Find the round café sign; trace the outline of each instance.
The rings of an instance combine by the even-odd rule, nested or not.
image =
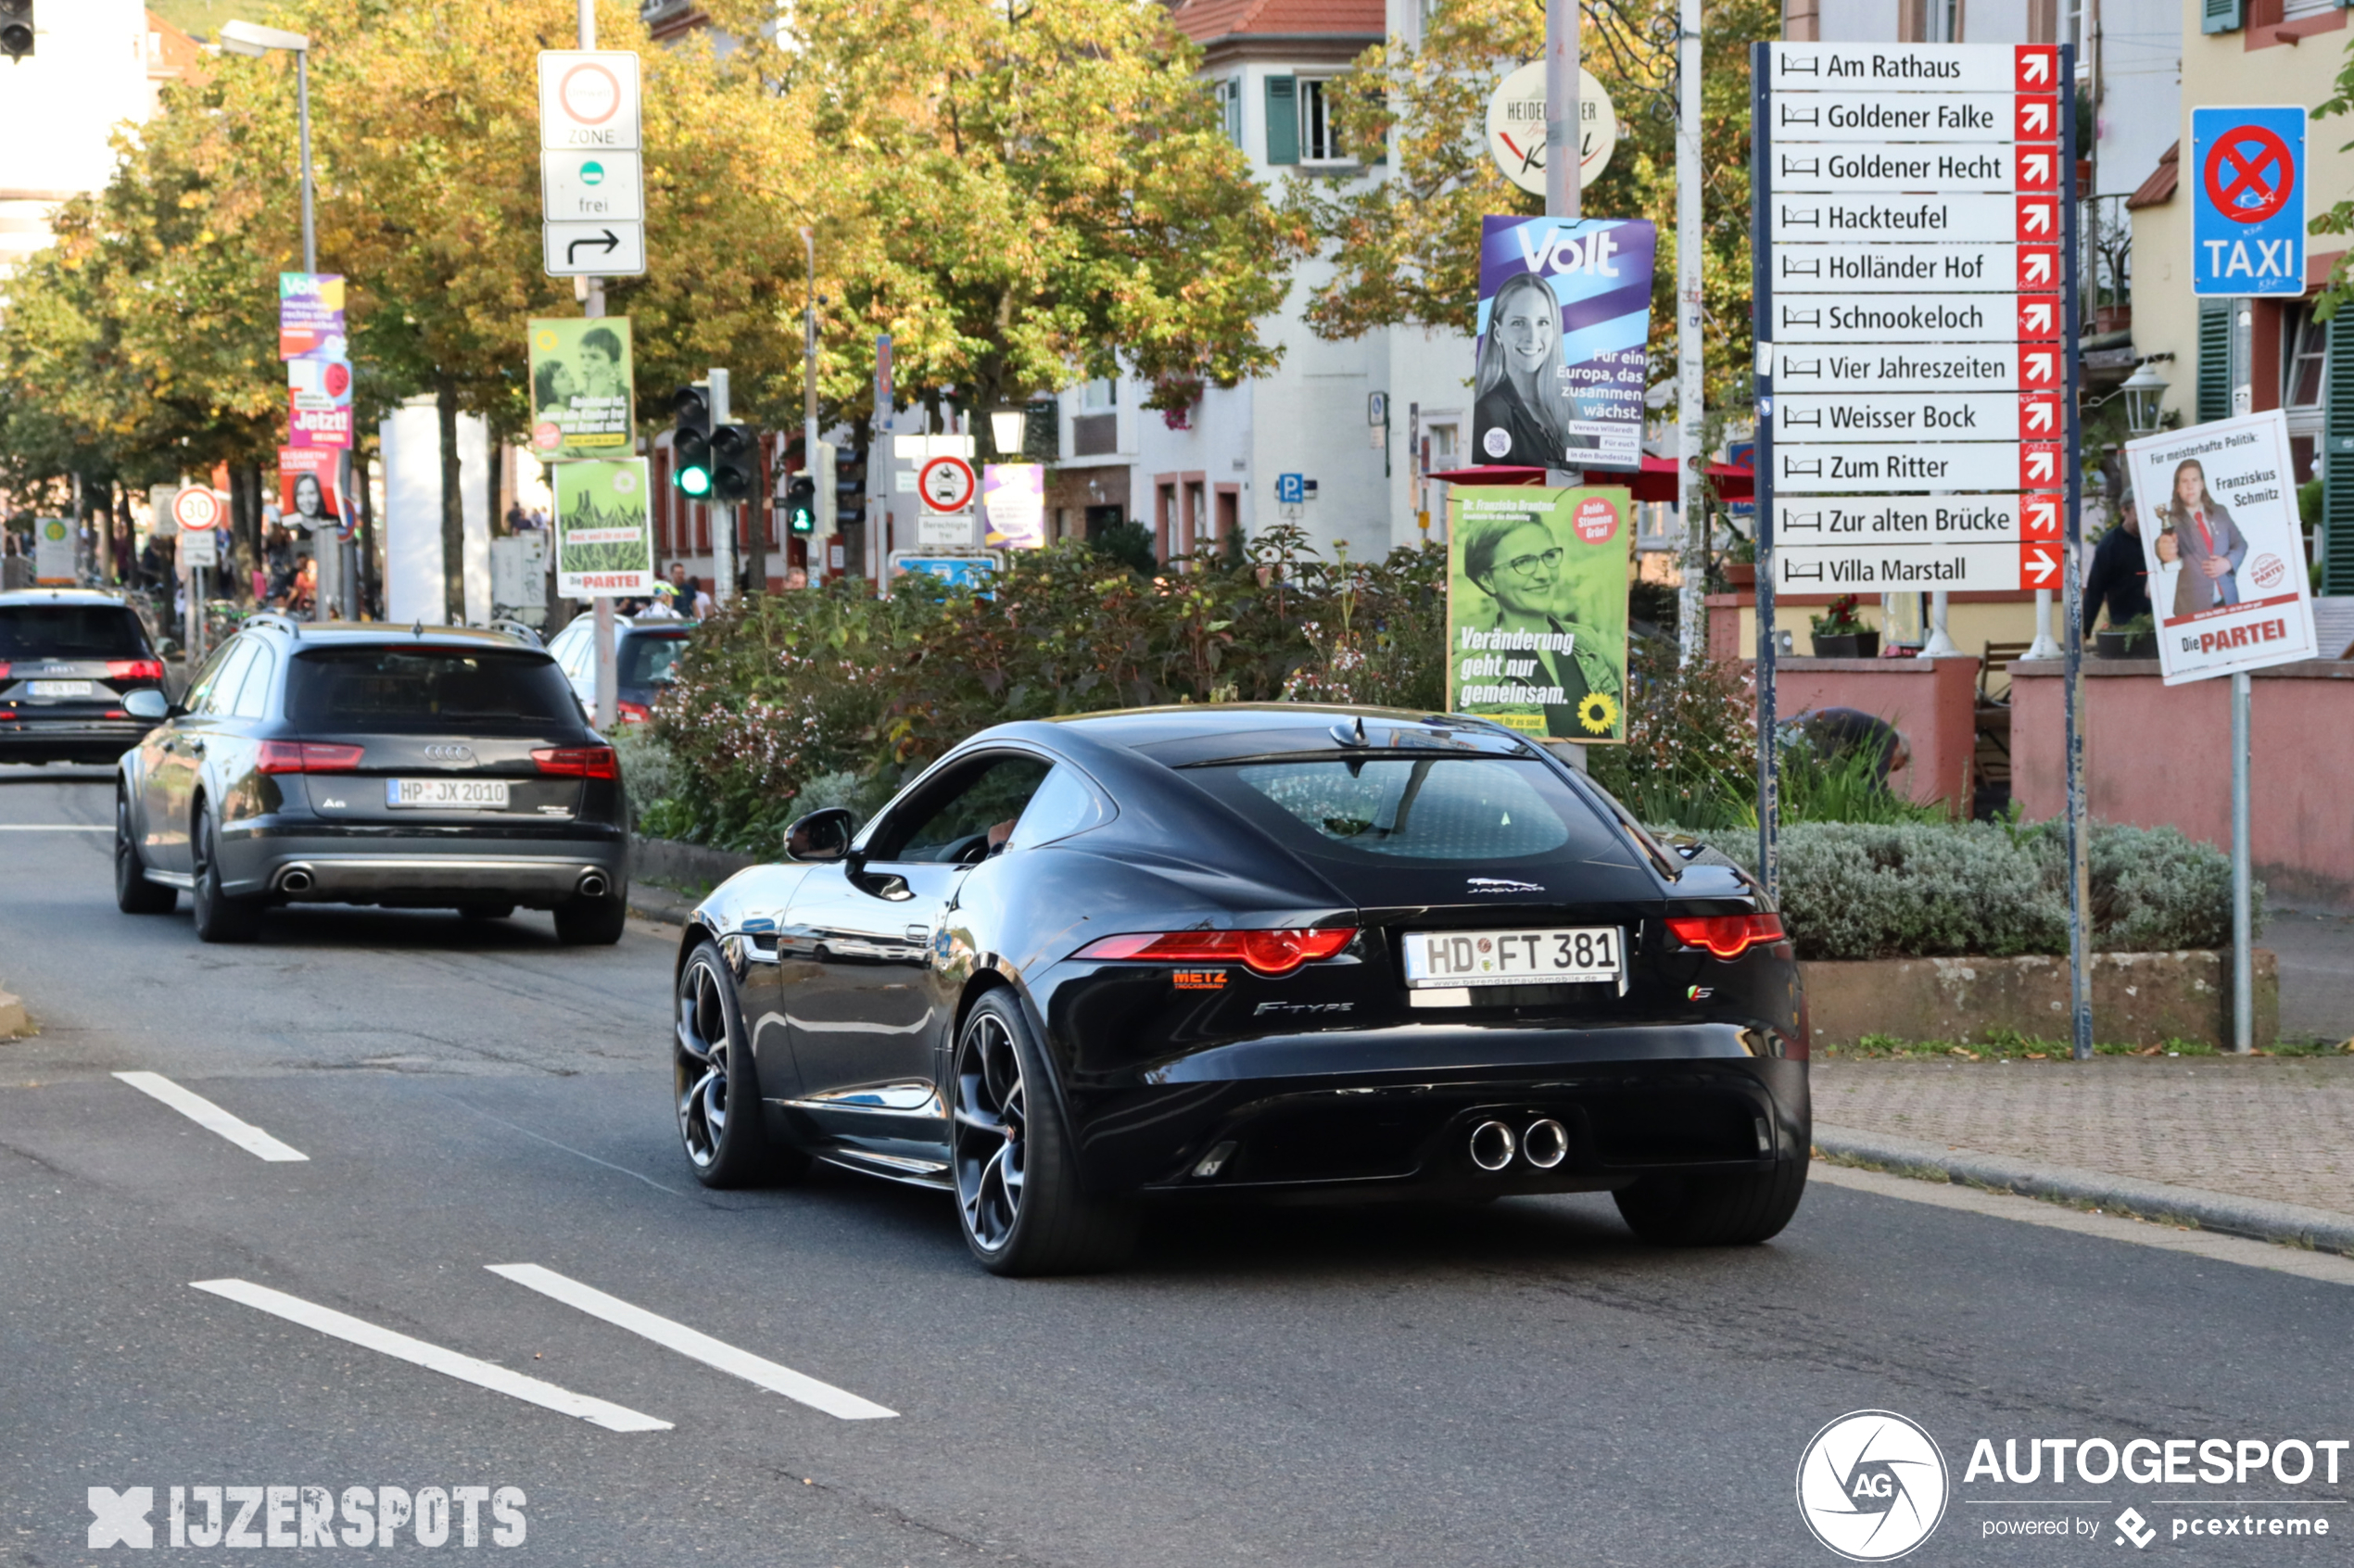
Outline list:
[[[1500,82],[1489,102],[1487,120],[1489,150],[1500,169],[1520,188],[1541,196],[1545,190],[1545,67],[1541,60],[1517,68]],[[1607,91],[1592,74],[1581,68],[1578,106],[1582,151],[1580,188],[1589,185],[1607,166],[1617,139],[1617,119]]]

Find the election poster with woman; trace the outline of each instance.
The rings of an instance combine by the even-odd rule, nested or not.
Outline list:
[[[1473,446],[1475,462],[1557,468],[1640,468],[1655,231],[1649,221],[1487,218],[1483,221],[1475,364]]]
[[[626,456],[635,448],[630,324],[626,318],[533,319],[529,323],[531,397],[531,450],[542,460]]]
[[[1537,738],[1610,743],[1626,740],[1630,499],[1624,488],[1458,486],[1449,495],[1449,696],[1450,711],[1478,714]]]
[[[2170,685],[2316,656],[2316,640],[2285,415],[2274,410],[2166,432],[2126,443],[2125,460],[2139,522],[2164,684]]]

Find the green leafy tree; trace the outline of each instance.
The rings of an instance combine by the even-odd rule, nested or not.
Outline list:
[[[2317,301],[2315,315],[2322,320],[2331,320],[2349,297],[2354,297],[2354,272],[2349,272],[2349,259],[2354,251],[2340,254]],[[2333,95],[2314,110],[2314,119],[2343,116],[2354,110],[2354,41],[2349,41],[2344,61],[2335,82]],[[2324,234],[2354,234],[2354,197],[2342,197],[2310,223],[2311,233]],[[2340,146],[2339,151],[2354,151],[2354,140]]]
[[[1307,319],[1320,336],[1347,339],[1389,324],[1475,329],[1480,223],[1487,215],[1541,216],[1543,201],[1511,183],[1488,157],[1486,104],[1503,75],[1543,54],[1544,7],[1528,0],[1438,0],[1419,46],[1394,38],[1361,54],[1335,94],[1344,146],[1390,145],[1392,161],[1385,179],[1334,189],[1295,175],[1286,193],[1285,214],[1336,265],[1334,277],[1311,296]],[[1586,0],[1583,61],[1611,94],[1623,128],[1610,164],[1583,193],[1587,215],[1651,219],[1660,227],[1652,315],[1655,367],[1672,361],[1676,264],[1674,97],[1677,0]],[[1777,0],[1708,0],[1703,16],[1703,299],[1710,397],[1728,387],[1750,357],[1749,44],[1779,35]]]

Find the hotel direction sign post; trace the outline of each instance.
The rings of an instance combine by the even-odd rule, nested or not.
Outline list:
[[[2072,323],[2079,318],[2071,171],[2074,167],[2073,50],[2051,45],[1761,44],[1753,46],[1753,299],[1759,419],[1757,591],[1761,880],[1778,892],[1774,598],[1783,593],[2062,590],[2066,695],[2074,1054],[2090,1055],[2084,818],[2081,764],[2077,426]]]

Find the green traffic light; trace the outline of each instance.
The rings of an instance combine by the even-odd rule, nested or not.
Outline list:
[[[677,472],[676,482],[679,490],[691,497],[701,497],[709,493],[712,484],[710,470],[701,467],[686,467]]]

